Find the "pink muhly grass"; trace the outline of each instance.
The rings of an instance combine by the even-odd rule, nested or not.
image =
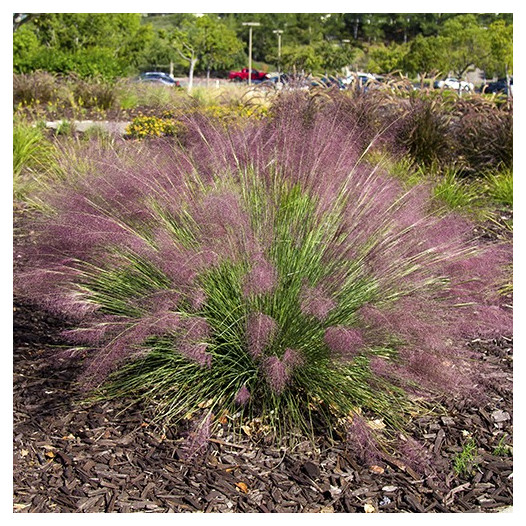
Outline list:
[[[325,320],[331,311],[337,306],[336,301],[327,294],[320,286],[316,287],[310,287],[304,286],[300,295],[300,307],[303,314],[307,316],[311,316],[321,321]]]
[[[432,472],[434,461],[432,453],[420,442],[410,437],[403,437],[398,440],[397,449],[403,462],[406,464],[416,472],[421,475]]]
[[[104,346],[90,358],[89,363],[84,373],[85,377],[85,388],[90,389],[105,380],[109,374],[113,372],[124,363],[142,356],[144,353],[143,342],[150,336],[156,332],[152,327],[152,320],[147,318],[136,320],[117,319],[120,317],[112,317],[113,321],[112,326],[108,327],[109,338],[105,338]]]
[[[265,373],[269,385],[274,393],[281,394],[289,383],[292,373],[295,368],[303,363],[302,355],[298,351],[291,349],[287,349],[281,359],[276,356],[265,357],[262,363],[262,367]]]
[[[244,384],[239,390],[236,395],[234,401],[237,405],[244,406],[247,404],[250,399],[250,392]]]
[[[180,353],[204,367],[211,368],[212,355],[206,352],[209,344],[206,340],[210,338],[211,334],[211,328],[205,318],[196,316],[181,320],[181,334],[177,347]]]
[[[370,465],[382,457],[378,442],[374,435],[373,431],[367,424],[365,419],[358,415],[353,415],[352,421],[349,425],[347,430],[346,445],[352,454],[356,456],[359,460],[365,464]]]
[[[243,296],[248,297],[254,295],[265,294],[271,292],[277,284],[277,273],[273,265],[260,256],[255,262],[248,274],[246,275],[243,286]]]
[[[182,452],[185,459],[189,460],[195,457],[196,455],[201,454],[206,450],[210,437],[211,439],[212,423],[212,414],[210,412],[200,420],[194,422],[189,431],[182,447]]]
[[[345,357],[354,357],[359,353],[364,344],[363,337],[360,330],[341,326],[330,326],[325,332],[324,337],[324,341],[331,351]]]
[[[191,293],[190,302],[191,308],[194,310],[200,310],[205,304],[207,300],[207,297],[205,292],[201,289],[196,289]]]
[[[67,181],[48,196],[55,213],[35,223],[36,243],[25,251],[31,267],[16,278],[16,293],[52,311],[78,320],[78,329],[66,334],[75,343],[91,346],[85,378],[103,380],[119,366],[156,349],[156,340],[173,341],[173,350],[205,368],[210,368],[215,344],[214,365],[231,349],[212,331],[234,311],[229,326],[233,352],[248,353],[258,367],[260,381],[275,393],[297,388],[291,381],[294,370],[306,360],[314,360],[318,347],[335,360],[363,353],[370,361],[371,381],[380,386],[390,382],[408,391],[462,393],[482,378],[469,363],[473,357],[463,344],[465,336],[506,334],[512,330],[511,311],[497,294],[494,285],[503,275],[499,267],[511,261],[511,254],[489,242],[474,239],[471,225],[456,215],[432,216],[429,188],[418,187],[407,192],[400,183],[374,167],[358,162],[361,154],[360,124],[342,121],[343,107],[301,96],[279,100],[287,109],[269,120],[226,131],[208,122],[189,124],[188,141],[183,150],[167,143],[143,144],[138,153],[121,145],[113,153],[101,151],[89,158],[89,171],[76,181]],[[280,235],[290,231],[273,226],[280,213],[280,200],[287,188],[295,187],[308,204],[307,217],[293,217],[290,232],[292,248],[304,225],[329,226],[319,248],[324,252],[305,259],[313,270],[294,267],[293,292],[303,283],[298,300],[301,312],[313,330],[305,334],[285,326],[263,312],[294,312],[298,305],[282,305],[280,300],[291,301],[277,281],[288,279]],[[214,320],[221,306],[210,288],[223,266],[248,270],[228,291],[241,291]],[[371,459],[378,452],[374,435],[363,420],[356,416],[348,434],[358,456]],[[229,367],[245,367],[247,356],[228,356]],[[252,402],[242,387],[230,397],[240,404]],[[218,378],[204,370],[198,375],[213,383]],[[263,206],[251,210],[253,190]],[[385,348],[390,358],[376,357],[374,349]],[[300,389],[308,389],[308,380],[297,374]],[[360,360],[337,365],[361,368]],[[234,378],[246,378],[246,370],[233,371]],[[245,325],[238,323],[241,313],[249,313]],[[308,363],[307,371],[316,371],[316,363]],[[321,341],[305,341],[315,333]]]
[[[253,236],[248,215],[242,208],[239,197],[232,192],[223,191],[206,196],[202,202],[195,203],[192,213],[193,219],[198,226],[197,235],[198,240],[202,247],[208,251],[216,254],[219,260],[229,259],[236,260],[245,257],[247,247],[254,244]]]
[[[282,393],[288,383],[290,375],[290,369],[276,356],[265,357],[262,365],[269,385],[274,392],[278,394]]]
[[[392,364],[387,359],[380,357],[373,357],[370,361],[370,368],[374,375],[385,378],[389,378],[392,373]]]
[[[282,359],[283,364],[291,370],[303,364],[304,360],[300,352],[293,349],[287,348],[284,353]]]
[[[270,345],[277,332],[278,326],[275,320],[270,316],[260,312],[249,314],[247,321],[246,330],[246,339],[249,353],[254,358],[259,357],[267,346]]]
[[[170,311],[176,311],[182,297],[179,291],[172,289],[161,289],[153,292],[141,298],[141,307],[148,310],[153,315],[160,314],[162,315]]]

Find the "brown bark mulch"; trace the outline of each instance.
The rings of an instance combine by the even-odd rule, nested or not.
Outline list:
[[[361,466],[337,443],[320,442],[317,448],[306,442],[291,450],[253,441],[248,437],[232,437],[227,428],[209,442],[205,452],[188,461],[181,453],[183,437],[177,428],[161,431],[152,424],[149,410],[139,405],[127,406],[125,401],[109,401],[85,405],[75,383],[80,367],[70,362],[59,364],[50,357],[63,342],[59,336],[66,323],[14,299],[14,448],[13,467],[14,511],[22,513],[49,512],[317,512],[321,513],[404,512],[495,512],[513,504],[512,409],[512,341],[508,339],[474,340],[468,344],[480,352],[481,359],[490,362],[499,375],[485,407],[457,406],[450,400],[447,413],[420,417],[413,422],[416,435],[434,456],[434,475],[420,476],[395,459],[388,458],[374,466]],[[454,460],[471,437],[477,446],[475,457],[460,476],[453,468]]]

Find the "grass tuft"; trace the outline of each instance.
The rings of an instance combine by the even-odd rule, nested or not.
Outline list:
[[[127,396],[153,405],[164,423],[201,418],[203,433],[217,424],[216,415],[229,415],[238,429],[258,419],[274,439],[291,440],[323,433],[338,437],[357,437],[362,458],[402,428],[424,400],[447,394],[472,400],[483,399],[484,371],[462,345],[464,336],[510,332],[511,318],[493,287],[509,254],[502,246],[479,247],[471,237],[472,225],[456,214],[433,215],[434,199],[426,185],[408,188],[376,166],[362,161],[363,139],[323,106],[317,112],[302,100],[287,95],[288,110],[240,127],[226,128],[215,120],[187,119],[184,150],[168,139],[97,148],[90,144],[72,162],[72,177],[40,197],[50,212],[43,212],[29,257],[32,266],[16,280],[16,292],[77,322],[77,327],[66,334],[75,347],[87,353],[86,367],[79,379],[85,387],[103,397]],[[369,418],[384,421],[385,431],[369,438]],[[196,447],[202,443],[201,431],[195,431]],[[411,443],[415,459],[421,450]]]

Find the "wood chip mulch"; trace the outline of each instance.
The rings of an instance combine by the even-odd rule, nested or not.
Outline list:
[[[59,335],[63,322],[15,301],[14,326],[14,512],[273,512],[493,512],[512,505],[513,469],[511,452],[512,422],[512,399],[509,389],[494,391],[491,402],[481,409],[451,407],[446,416],[427,416],[414,422],[421,439],[433,453],[437,469],[444,469],[434,476],[420,477],[393,459],[374,466],[361,466],[348,456],[343,446],[324,444],[315,449],[307,442],[292,451],[252,442],[248,437],[234,441],[228,433],[211,440],[205,453],[189,461],[181,455],[182,439],[177,430],[161,435],[150,423],[147,412],[138,406],[126,407],[122,401],[103,402],[88,406],[82,404],[74,382],[79,370],[74,366],[50,368],[49,355],[60,342]],[[472,342],[502,372],[502,384],[511,381],[512,369],[511,341],[503,340]],[[466,442],[468,431],[478,447],[471,473],[457,477],[450,464]],[[500,443],[502,451],[494,450]]]

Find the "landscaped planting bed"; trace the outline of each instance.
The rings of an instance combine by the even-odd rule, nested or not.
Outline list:
[[[512,365],[511,235],[505,219],[478,226],[460,213],[447,210],[429,184],[406,184],[367,156],[375,144],[354,119],[361,105],[323,96],[284,94],[263,118],[228,124],[201,114],[182,117],[183,137],[88,144],[59,163],[62,174],[76,174],[35,194],[32,208],[16,214],[15,287],[15,505],[17,511],[292,511],[296,512],[491,511],[511,503]],[[407,120],[391,119],[390,132],[377,137],[383,152],[404,137],[415,145],[417,127],[408,135]]]

